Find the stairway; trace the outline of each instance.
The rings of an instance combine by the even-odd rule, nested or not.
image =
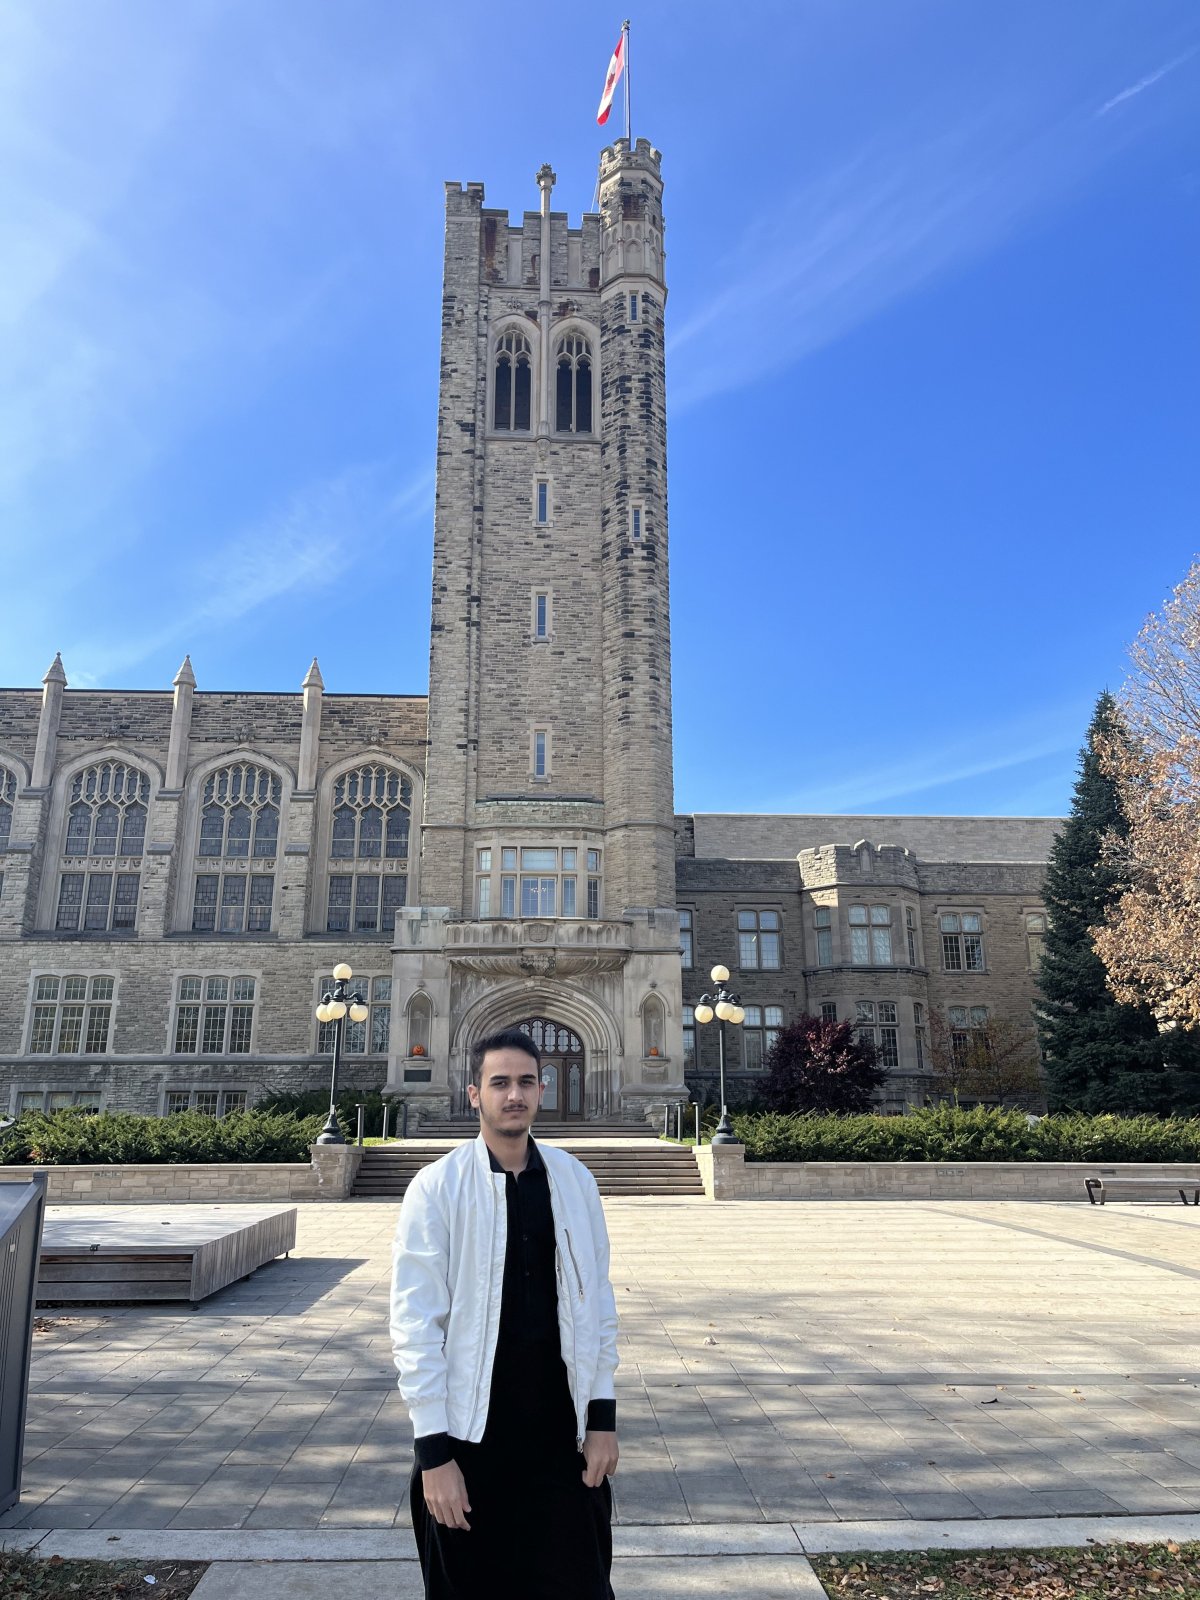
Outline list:
[[[567,1137],[560,1137],[543,1126],[537,1129],[537,1137],[569,1151],[595,1174],[601,1196],[703,1196],[704,1191],[692,1149],[651,1139],[640,1133],[606,1140],[603,1135],[580,1138],[577,1125]],[[414,1174],[443,1155],[459,1141],[422,1139],[365,1147],[352,1198],[401,1199]]]

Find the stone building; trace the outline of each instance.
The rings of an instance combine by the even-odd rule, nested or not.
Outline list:
[[[748,1015],[730,1048],[733,1075],[752,1082],[775,1029],[800,1010],[832,1009],[871,1031],[890,1070],[889,1105],[921,1096],[931,1009],[966,1030],[990,1013],[1029,1021],[1042,863],[1056,824],[1036,819],[676,816],[673,809],[664,357],[665,268],[660,157],[646,140],[618,141],[600,155],[599,211],[575,226],[551,205],[555,173],[538,172],[540,206],[519,220],[485,206],[482,185],[447,185],[429,696],[327,694],[315,660],[297,694],[203,693],[186,659],[170,692],[70,690],[57,656],[40,689],[0,689],[0,1110],[75,1104],[164,1112],[187,1105],[219,1113],[277,1089],[323,1084],[330,1045],[313,1012],[335,963],[348,959],[370,1007],[369,1021],[348,1028],[346,1082],[384,1088],[428,1121],[461,1111],[471,1042],[502,1025],[526,1025],[545,1046],[548,1111],[566,1118],[639,1120],[715,1071],[715,1042],[698,1038],[692,1008],[712,962],[733,968]]]

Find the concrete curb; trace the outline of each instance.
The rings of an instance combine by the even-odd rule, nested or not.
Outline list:
[[[614,1528],[614,1559],[763,1557],[837,1553],[859,1550],[896,1550],[1049,1547],[1120,1541],[1139,1543],[1200,1540],[1200,1514],[1168,1514],[925,1521],[886,1520],[801,1523],[619,1525]],[[0,1531],[0,1548],[37,1550],[39,1554],[78,1558],[299,1563],[323,1562],[416,1563],[415,1549],[409,1529],[341,1530],[63,1530],[29,1528]]]

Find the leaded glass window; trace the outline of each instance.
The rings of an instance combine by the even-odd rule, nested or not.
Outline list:
[[[857,965],[892,965],[891,911],[887,905],[851,905],[848,909],[851,963]]]
[[[65,856],[139,857],[143,854],[149,791],[149,783],[145,773],[123,762],[106,760],[78,772],[72,782],[67,814],[67,829],[63,852]]]
[[[781,916],[777,911],[738,911],[737,920],[740,968],[773,970],[781,966]]]
[[[278,852],[281,790],[280,778],[267,769],[248,762],[230,764],[210,774],[203,788],[199,856],[233,859],[274,858]]]
[[[341,775],[334,784],[330,850],[333,867],[329,876],[326,927],[330,932],[393,933],[397,911],[406,903],[412,796],[411,781],[396,769],[382,764],[368,764]]]
[[[532,360],[530,342],[524,334],[516,330],[508,330],[497,340],[494,373],[494,426],[497,431],[529,431],[531,426],[532,376]]]
[[[16,792],[16,779],[14,773],[0,765],[0,851],[6,850],[9,844]]]
[[[98,1054],[107,1052],[110,1037],[115,981],[111,976],[45,975],[35,977],[29,1048],[31,1054]]]
[[[559,341],[556,365],[556,432],[590,434],[592,430],[592,354],[589,342],[581,334],[568,334]]]
[[[250,1054],[257,980],[247,975],[235,976],[215,975],[206,977],[184,976],[178,980],[173,1050],[175,1054]]]
[[[942,913],[939,918],[939,928],[942,942],[943,966],[946,971],[981,972],[985,970],[982,918],[978,913]]]

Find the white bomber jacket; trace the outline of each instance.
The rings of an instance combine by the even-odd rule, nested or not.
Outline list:
[[[480,1442],[486,1426],[492,1372],[498,1337],[507,1235],[506,1174],[492,1170],[483,1137],[475,1137],[415,1175],[405,1194],[394,1238],[390,1330],[401,1395],[409,1408],[415,1437],[444,1433],[469,1442]],[[554,1220],[560,1342],[576,1413],[578,1443],[583,1443],[589,1401],[614,1398],[617,1316],[609,1275],[609,1242],[596,1182],[589,1170],[563,1150],[538,1143],[547,1174]]]

